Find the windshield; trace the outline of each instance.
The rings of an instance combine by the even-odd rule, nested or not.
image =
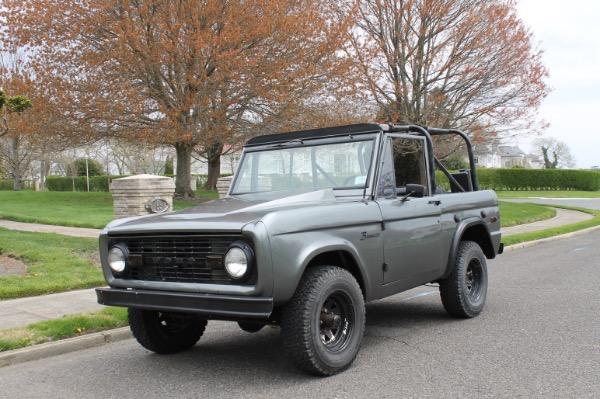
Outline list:
[[[230,194],[234,195],[284,190],[296,192],[303,192],[330,188],[335,189],[364,189],[367,185],[374,145],[374,140],[330,143],[320,145],[279,148],[246,153],[241,162]]]

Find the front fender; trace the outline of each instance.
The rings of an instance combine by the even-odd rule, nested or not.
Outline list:
[[[304,272],[313,259],[321,255],[331,252],[343,252],[352,258],[357,268],[354,272],[360,273],[356,280],[362,280],[365,298],[369,298],[372,285],[371,277],[375,271],[369,272],[366,265],[383,265],[381,249],[377,250],[378,246],[368,242],[360,249],[352,241],[322,232],[309,232],[284,235],[272,237],[274,285],[273,297],[276,305],[283,304],[292,297]]]

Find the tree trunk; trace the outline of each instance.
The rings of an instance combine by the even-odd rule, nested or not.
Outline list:
[[[184,199],[194,198],[195,195],[190,186],[191,162],[192,145],[188,143],[176,143],[175,146],[177,157],[177,165],[175,186],[176,184],[175,195],[177,198]]]
[[[48,160],[42,159],[41,163],[40,174],[40,180],[39,187],[40,191],[44,191],[45,189],[45,183],[46,177],[47,177],[50,170],[50,163]]]
[[[220,158],[222,154],[223,150],[223,144],[219,142],[216,142],[206,149],[206,156],[208,164],[208,173],[207,180],[203,189],[212,190],[216,189],[217,180],[219,179],[220,175]]]
[[[21,191],[21,175],[19,153],[19,139],[16,137],[10,139],[12,148],[12,164],[13,182],[14,191]]]

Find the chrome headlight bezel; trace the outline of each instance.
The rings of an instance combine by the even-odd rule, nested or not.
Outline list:
[[[223,258],[223,263],[226,273],[234,280],[238,281],[247,279],[253,274],[254,262],[255,259],[253,250],[245,241],[234,241],[227,249]]]
[[[129,251],[127,246],[123,243],[119,243],[110,247],[107,254],[107,262],[113,274],[119,276],[124,274],[128,272],[129,266]]]

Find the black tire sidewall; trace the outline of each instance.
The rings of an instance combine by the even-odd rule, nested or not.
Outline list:
[[[281,333],[285,350],[298,368],[310,374],[325,376],[335,375],[349,368],[357,355],[363,338],[365,325],[365,309],[362,291],[353,275],[346,270],[336,266],[313,266],[306,270],[296,289],[295,294],[282,309],[281,322]],[[353,317],[352,329],[343,347],[333,352],[321,341],[320,330],[321,311],[326,300],[334,293],[344,293],[349,303],[348,307]]]
[[[147,349],[160,354],[170,354],[180,352],[189,348],[195,345],[203,334],[207,323],[206,320],[190,320],[189,324],[175,333],[171,333],[162,326],[158,311],[152,311],[129,308],[128,315],[131,331],[138,342]]]
[[[356,288],[352,281],[345,276],[337,276],[324,283],[312,307],[311,316],[311,337],[314,347],[315,353],[326,367],[337,368],[343,367],[354,360],[360,348],[364,332],[365,314],[359,309],[364,309],[364,303],[361,293]],[[352,310],[352,322],[350,336],[345,344],[343,349],[337,352],[330,352],[321,341],[320,332],[320,318],[321,310],[326,300],[332,295],[341,291],[351,301],[350,306]]]
[[[478,244],[471,242],[463,242],[464,247],[461,252],[459,249],[459,257],[457,258],[456,271],[460,280],[460,286],[464,300],[464,305],[467,309],[466,310],[473,315],[479,314],[482,310],[486,301],[488,281],[486,258]],[[466,276],[468,267],[472,260],[479,262],[481,274],[478,281],[479,287],[479,295],[474,301],[470,298],[467,286]]]
[[[443,305],[446,310],[451,316],[461,318],[471,318],[476,316],[482,311],[486,301],[487,295],[488,282],[487,261],[483,252],[478,244],[472,241],[463,241],[459,245],[455,259],[453,269],[448,278],[440,281],[440,292]],[[474,260],[478,262],[480,266],[480,274],[478,278],[479,288],[479,296],[474,300],[470,298],[466,278],[468,266]]]

